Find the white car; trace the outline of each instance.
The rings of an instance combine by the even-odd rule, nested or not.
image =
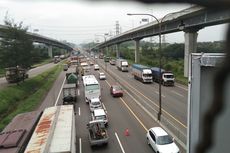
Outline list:
[[[92,112],[96,109],[102,108],[102,105],[99,98],[95,98],[91,99],[89,103],[90,109],[91,113]]]
[[[105,80],[106,78],[105,74],[102,72],[100,72],[99,75],[99,79],[101,80]]]
[[[168,135],[165,130],[164,130],[160,127],[154,127],[150,129],[149,129],[146,135],[147,139],[147,143],[151,146],[156,153],[179,153],[180,151],[178,147],[174,142],[171,136]]]
[[[95,64],[94,66],[94,70],[99,70],[99,65]]]

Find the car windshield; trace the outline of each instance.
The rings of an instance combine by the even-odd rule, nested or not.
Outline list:
[[[157,138],[157,142],[155,142],[159,145],[164,145],[169,144],[173,142],[172,138],[168,135],[164,135],[166,136],[161,136]]]
[[[165,78],[174,78],[174,76],[172,75],[164,75]]]
[[[113,86],[113,90],[116,91],[122,90],[121,89],[121,87],[117,86]]]
[[[143,77],[151,77],[153,75],[151,74],[143,74]]]
[[[102,120],[106,119],[106,116],[104,115],[100,116],[96,116],[96,118],[95,116],[96,120]]]
[[[92,90],[98,90],[99,89],[99,85],[97,84],[93,84],[95,85],[90,85],[85,87],[85,88],[87,91]]]
[[[100,102],[93,102],[92,105],[100,105]]]

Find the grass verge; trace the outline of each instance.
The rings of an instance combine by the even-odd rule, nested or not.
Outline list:
[[[0,77],[4,77],[5,75],[5,69],[4,68],[0,68]]]
[[[1,90],[0,91],[0,98],[1,102],[0,103],[0,131],[4,130],[3,129],[12,119],[14,117],[18,114],[35,110],[39,105],[45,97],[47,93],[62,70],[62,66],[58,65],[53,68],[37,76],[20,83],[19,85],[15,85],[7,87]]]
[[[46,59],[41,62],[33,65],[31,67],[35,68],[36,67],[37,67],[50,63],[52,59]]]

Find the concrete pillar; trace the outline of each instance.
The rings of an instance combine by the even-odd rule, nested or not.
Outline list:
[[[116,58],[119,58],[120,56],[120,49],[119,51],[120,44],[116,44],[115,46],[116,54]]]
[[[139,51],[140,47],[139,46],[140,44],[140,40],[138,39],[139,40],[135,40],[135,63],[139,63],[140,61],[140,56]]]
[[[52,47],[53,46],[48,46],[48,54],[50,58],[53,58]]]
[[[108,56],[109,48],[110,47],[106,46],[106,56]]]
[[[189,31],[185,31],[184,38],[185,36],[185,42],[184,57],[184,76],[187,77],[188,77],[189,66],[190,60],[191,62],[190,55],[192,53],[196,53],[197,51],[197,38],[198,34],[197,31],[199,30],[191,30]]]

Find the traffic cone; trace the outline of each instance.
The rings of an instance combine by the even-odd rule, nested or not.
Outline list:
[[[125,131],[125,136],[129,136],[129,132],[128,127]]]

